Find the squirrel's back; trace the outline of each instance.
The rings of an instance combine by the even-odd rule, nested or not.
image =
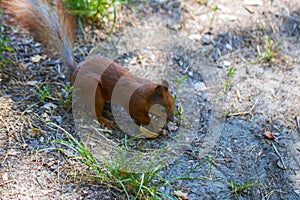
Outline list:
[[[47,52],[54,58],[60,59],[62,58],[71,69],[71,73],[75,70],[77,65],[73,57],[73,46],[75,39],[75,35],[74,31],[76,23],[74,18],[69,14],[67,10],[63,4],[60,0],[55,0],[54,5],[50,5],[47,0],[3,0],[2,5],[1,5],[6,14],[10,15],[11,17],[9,21],[18,26],[29,31],[31,35],[35,38],[35,40],[43,44]]]

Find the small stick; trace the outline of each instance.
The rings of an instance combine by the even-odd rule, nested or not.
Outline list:
[[[299,134],[300,132],[300,126],[299,113],[297,113],[296,118],[296,123],[298,128]]]
[[[284,169],[287,169],[283,159],[281,155],[277,149],[273,142],[271,142],[272,146],[274,149],[277,155],[279,156]]]
[[[258,101],[260,98],[262,94],[256,99],[256,100],[254,104],[249,111],[241,112],[234,113],[230,113],[230,116],[235,116],[242,115],[251,114],[256,105],[257,105]]]
[[[240,112],[234,113],[230,113],[230,116],[236,116],[250,114],[250,112],[248,111],[244,112]]]
[[[0,186],[2,186],[11,182],[15,182],[15,180],[10,180],[2,182],[1,181]]]

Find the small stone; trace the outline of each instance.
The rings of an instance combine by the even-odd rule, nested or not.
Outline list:
[[[52,109],[50,108],[56,109],[57,107],[58,106],[52,103],[45,103],[47,104],[43,105],[43,108],[50,110]]]
[[[189,36],[189,39],[197,41],[200,41],[201,39],[201,35],[199,34],[193,34]]]
[[[223,60],[223,65],[226,67],[228,67],[232,64],[230,62],[225,60],[224,62]]]
[[[207,88],[204,82],[199,82],[195,84],[195,88],[196,92],[198,92],[205,91]]]

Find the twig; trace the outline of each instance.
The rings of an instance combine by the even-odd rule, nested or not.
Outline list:
[[[258,101],[260,98],[262,94],[257,98],[257,99],[254,104],[249,111],[241,112],[234,113],[230,113],[230,116],[237,116],[242,115],[251,114],[256,105],[257,105]]]
[[[273,142],[271,142],[272,146],[274,149],[276,153],[279,157],[283,166],[283,169],[287,169],[284,161],[281,155],[277,149]]]
[[[11,182],[15,182],[15,180],[10,180],[2,182],[1,181],[0,186],[2,186]]]
[[[298,129],[299,134],[300,132],[300,124],[299,117],[299,113],[297,113],[296,118],[296,122]]]
[[[246,112],[242,112],[230,113],[230,116],[236,116],[243,115],[250,114],[250,111],[244,111]]]

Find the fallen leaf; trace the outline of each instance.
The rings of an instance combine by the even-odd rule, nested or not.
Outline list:
[[[28,63],[22,63],[19,65],[21,69],[21,70],[25,70],[33,63],[30,62]]]
[[[181,192],[183,191],[176,190],[178,191],[174,191],[174,195],[179,198],[183,200],[187,200],[188,199],[187,195],[189,194],[185,193]]]
[[[36,135],[41,135],[45,137],[46,136],[43,130],[36,128],[32,128],[28,130],[29,135],[30,135],[34,137],[38,136]]]
[[[40,62],[40,61],[42,58],[42,56],[38,55],[34,55],[36,56],[31,57],[32,62],[36,63]]]
[[[278,142],[278,138],[272,133],[268,131],[265,130],[263,134],[266,138],[274,140],[276,142]]]

